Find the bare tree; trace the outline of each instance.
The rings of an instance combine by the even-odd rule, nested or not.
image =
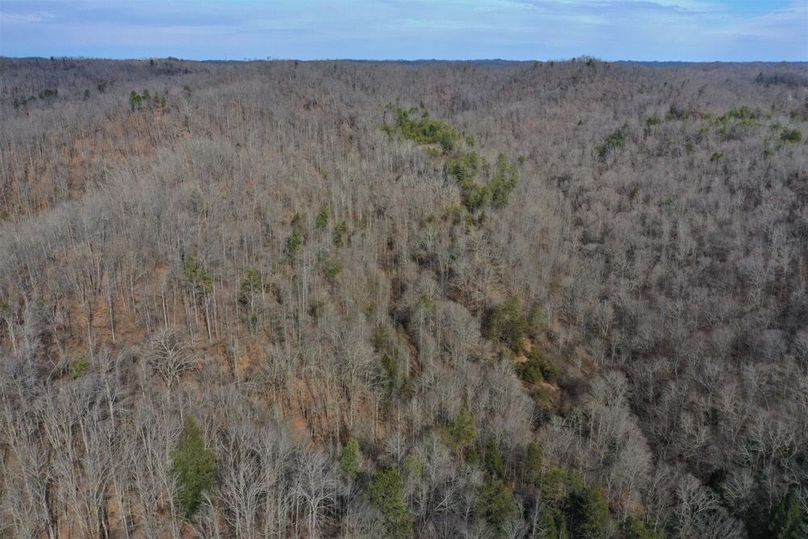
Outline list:
[[[162,379],[169,391],[179,380],[184,373],[197,367],[199,362],[196,356],[189,346],[176,332],[169,330],[163,330],[152,337],[147,350],[147,361],[155,373]]]

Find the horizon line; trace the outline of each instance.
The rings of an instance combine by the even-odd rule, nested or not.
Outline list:
[[[672,64],[808,64],[808,59],[804,60],[683,60],[667,59],[657,60],[635,60],[629,59],[607,60],[585,54],[566,58],[540,59],[478,58],[459,59],[455,58],[418,58],[414,59],[396,58],[377,59],[344,57],[340,58],[323,58],[311,59],[271,57],[259,58],[215,58],[193,59],[170,56],[114,57],[74,55],[28,56],[12,56],[0,54],[0,59],[7,60],[32,60],[55,61],[59,60],[133,62],[160,60],[169,61],[204,63],[245,63],[268,62],[303,62],[307,63],[328,62],[398,63],[475,63],[488,62],[511,63],[541,63],[591,61],[603,63]]]

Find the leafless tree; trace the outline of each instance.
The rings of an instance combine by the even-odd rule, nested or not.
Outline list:
[[[184,373],[195,368],[199,364],[196,356],[188,345],[175,331],[163,330],[152,337],[147,350],[147,361],[155,373],[162,379],[169,391],[179,380]]]

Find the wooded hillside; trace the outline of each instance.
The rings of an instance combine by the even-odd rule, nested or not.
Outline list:
[[[544,63],[402,63],[302,62],[197,63],[168,59],[130,61],[0,60],[0,537],[700,537],[808,537],[808,68],[800,64],[710,64],[655,67],[584,60]]]

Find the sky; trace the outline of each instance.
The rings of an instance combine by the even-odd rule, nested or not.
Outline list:
[[[119,58],[177,57],[187,59],[452,59],[554,60],[586,55],[606,60],[669,61],[808,61],[808,0],[189,0],[0,0],[0,56],[69,56]]]

